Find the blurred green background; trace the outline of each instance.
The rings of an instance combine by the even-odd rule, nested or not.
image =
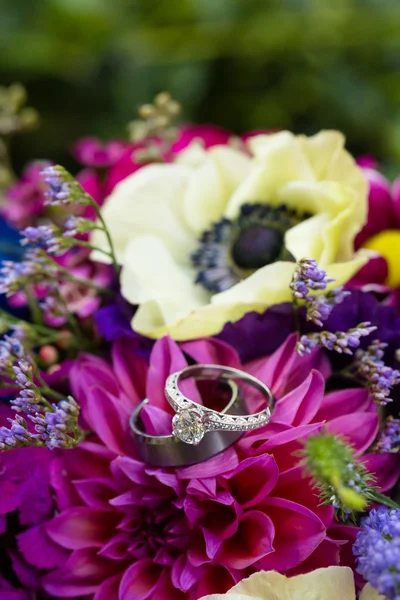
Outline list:
[[[18,168],[30,158],[51,158],[68,166],[72,164],[67,150],[76,138],[94,134],[103,138],[126,135],[126,123],[134,117],[138,105],[152,99],[156,92],[167,89],[184,105],[185,121],[212,122],[239,133],[252,128],[288,128],[297,132],[311,133],[321,128],[339,128],[347,135],[349,148],[356,153],[371,153],[383,161],[390,172],[400,171],[400,40],[400,0],[0,0],[0,84],[21,81],[28,90],[30,102],[42,115],[41,127],[33,133],[20,136],[13,144],[13,156]]]

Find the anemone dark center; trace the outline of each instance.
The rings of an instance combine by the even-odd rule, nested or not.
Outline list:
[[[219,293],[228,289],[255,271],[278,260],[294,260],[284,245],[285,232],[312,215],[306,214],[300,214],[284,205],[274,206],[254,202],[242,205],[240,212],[236,219],[232,220],[224,218],[213,224],[209,230],[203,232],[198,248],[192,255],[192,261],[197,273],[196,281],[209,291]]]
[[[234,262],[239,268],[247,270],[255,270],[276,261],[281,253],[284,240],[283,233],[277,229],[272,227],[265,227],[261,225],[255,225],[246,229],[240,233],[232,248],[232,257]]]

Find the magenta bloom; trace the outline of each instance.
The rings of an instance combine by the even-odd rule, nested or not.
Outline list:
[[[224,591],[256,569],[273,569],[291,573],[348,561],[345,542],[352,537],[353,529],[335,525],[332,507],[321,506],[300,466],[298,452],[302,439],[325,424],[330,431],[347,435],[361,456],[375,438],[378,428],[377,412],[366,391],[360,388],[324,394],[324,378],[329,375],[329,364],[320,352],[301,359],[294,354],[295,337],[291,336],[273,355],[245,364],[243,368],[271,386],[277,401],[272,422],[262,429],[247,435],[234,447],[207,462],[181,469],[148,467],[137,457],[128,428],[128,417],[133,407],[147,394],[152,404],[146,416],[147,430],[163,433],[171,428],[171,413],[163,392],[166,376],[188,364],[185,355],[198,362],[241,366],[236,352],[228,345],[216,340],[201,340],[178,345],[167,337],[156,342],[149,363],[136,352],[136,341],[122,338],[113,345],[111,365],[97,357],[84,354],[72,369],[70,377],[74,395],[83,406],[83,417],[93,434],[75,449],[61,453],[52,460],[50,478],[57,506],[56,515],[41,528],[39,537],[29,529],[19,536],[19,546],[25,560],[35,567],[48,570],[42,581],[45,590],[53,596],[75,598],[82,596],[95,600],[193,600],[207,593]],[[392,487],[398,475],[399,460],[396,455],[363,455],[383,490]],[[54,544],[69,557],[61,562],[54,558]]]
[[[87,167],[100,168],[107,168],[116,163],[122,156],[129,145],[129,143],[123,140],[113,140],[103,143],[97,138],[93,137],[87,137],[79,140],[73,147],[73,155],[80,163]]]
[[[369,206],[367,222],[355,240],[355,250],[363,246],[370,249],[371,256],[368,262],[348,284],[348,288],[360,288],[365,291],[374,291],[385,294],[385,303],[391,305],[398,306],[399,300],[399,289],[400,281],[397,266],[398,247],[400,243],[400,177],[392,184],[380,173],[376,170],[374,165],[369,157],[365,157],[359,162],[369,183]]]
[[[360,165],[369,184],[368,215],[368,219],[366,224],[356,238],[355,243],[355,248],[359,249],[369,238],[386,229],[398,229],[400,226],[400,179],[396,180],[393,185],[380,173],[373,168]]]
[[[42,211],[45,198],[44,194],[46,190],[46,186],[40,174],[43,169],[51,164],[49,161],[36,161],[28,164],[19,180],[17,181],[7,190],[4,204],[0,210],[5,219],[17,227],[22,228],[32,224],[36,216]]]
[[[185,126],[180,129],[180,133],[178,138],[171,148],[172,156],[178,154],[183,150],[191,143],[196,140],[199,141],[207,148],[220,144],[226,144],[233,134],[216,126],[201,125],[199,126]],[[137,143],[128,147],[118,161],[113,164],[108,171],[105,183],[106,195],[110,194],[115,186],[121,181],[142,167],[144,164],[135,162],[134,157],[134,153],[144,147],[143,143]]]

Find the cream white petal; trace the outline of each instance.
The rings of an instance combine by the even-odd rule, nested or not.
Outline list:
[[[207,158],[195,169],[185,192],[184,207],[186,220],[192,231],[197,236],[210,227],[211,223],[218,221],[222,218],[229,199],[234,191],[250,172],[252,160],[242,152],[226,146],[216,146],[207,151]]]
[[[145,166],[119,183],[105,202],[102,213],[116,249],[118,260],[122,260],[123,255],[128,244],[135,236],[148,233],[156,235],[167,245],[170,251],[177,260],[188,260],[190,253],[195,247],[196,242],[186,225],[183,213],[183,204],[184,194],[193,170],[182,165],[162,164]],[[108,250],[107,240],[102,232],[95,231],[91,238],[92,244]],[[104,261],[104,255],[93,253],[93,259]]]
[[[366,584],[363,589],[360,595],[359,600],[385,600],[385,597],[377,592],[370,584]]]
[[[229,289],[213,296],[211,300],[212,304],[260,303],[266,306],[283,302],[291,299],[289,284],[290,284],[293,273],[295,264],[292,262],[280,261],[264,266],[256,271],[248,277]]]
[[[162,311],[162,316],[166,323],[174,322],[182,318],[196,308],[208,303],[209,294],[201,286],[194,284],[195,272],[189,268],[183,267],[176,262],[161,239],[151,235],[139,236],[130,242],[123,257],[121,277],[121,293],[131,304],[138,304],[155,301]]]
[[[229,593],[247,594],[251,597],[263,597],[263,589],[271,587],[278,600],[355,600],[354,576],[352,570],[347,567],[329,567],[315,570],[310,573],[289,578],[274,571],[256,573],[247,579],[242,581],[231,589]]]
[[[288,230],[285,235],[285,246],[296,260],[306,257],[312,257],[320,263],[324,248],[323,232],[325,228],[329,223],[329,216],[326,214],[320,214],[309,218]],[[324,265],[320,264],[321,268]]]
[[[342,174],[340,172],[339,177],[332,177],[333,166],[336,165],[344,151],[345,141],[343,134],[337,131],[321,131],[315,135],[309,137],[303,136],[299,136],[299,140],[303,151],[307,157],[311,165],[316,179],[319,180],[337,179],[341,180]]]
[[[253,141],[254,145],[259,137],[267,138],[268,142],[262,153],[260,148],[258,148],[252,172],[233,194],[226,209],[225,215],[229,218],[235,218],[241,206],[246,203],[258,203],[275,204],[279,203],[278,194],[279,189],[290,182],[298,180],[311,182],[315,180],[312,170],[298,140],[286,132],[269,136],[256,136]],[[273,143],[274,139],[281,143]]]
[[[193,168],[199,167],[207,158],[208,153],[201,141],[195,139],[184,149],[180,151],[175,160],[175,164],[179,164]]]
[[[257,596],[257,597],[246,595],[234,593],[227,592],[226,594],[213,594],[205,596],[198,600],[280,600],[273,592],[266,590],[263,596]]]

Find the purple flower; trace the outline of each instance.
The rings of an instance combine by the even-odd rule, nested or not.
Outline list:
[[[356,541],[353,547],[353,552],[357,559],[358,566],[357,571],[379,592],[384,595],[387,600],[398,600],[400,596],[400,510],[389,510],[381,508],[371,510],[369,516],[362,521],[361,531],[357,535]]]
[[[295,298],[305,300],[309,294],[309,290],[322,290],[326,289],[327,285],[335,280],[332,278],[327,277],[327,272],[319,268],[317,263],[314,259],[304,258],[297,262],[296,267],[290,287]]]
[[[37,413],[34,415],[27,415],[32,422],[38,435],[34,436],[39,442],[43,444],[51,450],[58,448],[64,449],[73,447],[77,442],[76,434],[78,433],[78,428],[79,406],[71,396],[59,402],[58,405],[53,404],[53,411],[48,411],[44,413]],[[71,437],[72,432],[75,436]]]
[[[326,330],[319,332],[301,336],[296,348],[299,355],[303,355],[309,353],[317,347],[322,347],[340,354],[345,354],[352,355],[354,349],[359,347],[360,343],[360,338],[368,336],[376,329],[368,320],[345,332],[331,332]]]
[[[99,139],[92,137],[88,137],[79,140],[75,145],[73,149],[73,153],[76,159],[82,164],[87,167],[104,168],[110,167],[120,160],[126,151],[131,145],[125,141],[119,140],[112,140],[103,144]]]
[[[386,420],[383,428],[375,445],[375,451],[379,453],[386,452],[399,452],[400,448],[400,419],[389,416]]]
[[[4,203],[0,209],[2,215],[11,223],[18,227],[25,227],[33,222],[34,219],[42,212],[45,200],[45,190],[46,186],[41,175],[42,170],[51,164],[49,161],[35,161],[27,165],[20,179],[9,188],[5,195]]]
[[[391,388],[400,383],[400,371],[392,368],[386,365],[383,359],[385,350],[387,345],[379,340],[375,340],[368,346],[367,350],[359,350],[356,355],[356,359],[355,364],[357,372],[366,380],[368,389],[375,400],[378,404],[384,405],[391,401],[389,397]]]

